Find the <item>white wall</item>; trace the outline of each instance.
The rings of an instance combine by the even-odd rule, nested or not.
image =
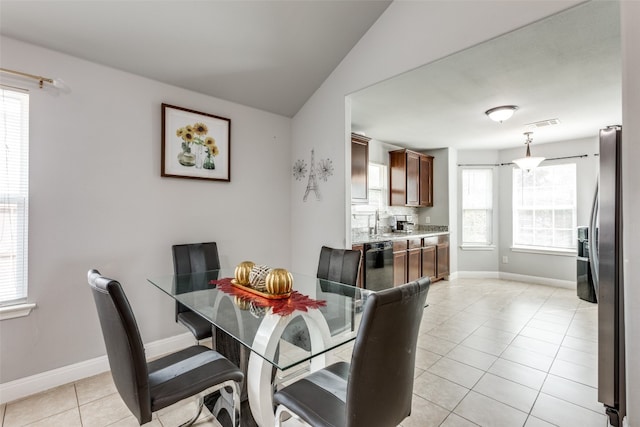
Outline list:
[[[30,90],[30,175],[29,300],[38,304],[30,316],[0,322],[0,384],[106,354],[95,308],[86,280],[86,272],[92,267],[121,281],[134,309],[145,343],[186,332],[173,322],[173,302],[146,281],[147,277],[172,273],[171,244],[202,241],[218,241],[222,265],[228,268],[245,259],[290,268],[290,199],[291,166],[290,119],[173,87],[3,37],[0,57],[3,67],[64,79],[73,92],[57,95],[49,90]],[[231,183],[160,177],[161,106],[163,102],[225,117],[231,119]]]
[[[576,283],[576,271],[575,256],[566,256],[534,253],[528,252],[516,252],[511,250],[513,233],[512,226],[512,176],[513,166],[502,166],[499,171],[500,212],[499,241],[500,250],[499,260],[504,256],[508,256],[508,264],[500,263],[500,271],[503,272],[561,280]],[[577,176],[577,225],[588,225],[594,194],[597,177],[598,158],[593,155],[598,152],[598,135],[591,138],[538,145],[532,146],[532,155],[550,158],[588,154],[590,157],[563,160],[545,161],[543,165],[566,163],[575,163]],[[507,163],[524,155],[523,147],[500,151],[500,163]]]

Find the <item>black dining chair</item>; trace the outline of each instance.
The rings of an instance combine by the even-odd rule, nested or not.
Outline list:
[[[357,285],[358,274],[361,260],[361,253],[359,250],[339,249],[331,248],[326,246],[322,246],[320,254],[317,275],[318,278],[350,285],[355,286]]]
[[[220,269],[220,264],[216,242],[207,242],[205,243],[197,243],[173,245],[172,248],[174,271],[176,275],[192,273],[197,273]],[[177,301],[175,304],[175,320],[185,326],[194,336],[198,341],[212,337],[213,326],[210,322]],[[194,291],[190,283],[185,283],[186,291]],[[181,278],[178,279],[177,287],[182,286],[179,282]],[[189,278],[184,278],[187,282]]]
[[[191,425],[198,417],[202,409],[204,395],[222,389],[231,390],[233,412],[230,416],[235,426],[240,417],[240,388],[245,376],[238,368],[219,353],[203,346],[195,345],[147,363],[144,347],[135,318],[127,298],[119,282],[102,276],[97,270],[89,270],[88,280],[95,302],[106,348],[113,381],[122,399],[141,425],[150,421],[154,412],[188,398],[199,395],[198,410],[194,417],[182,426]]]
[[[339,249],[323,246],[322,245],[319,260],[316,278],[321,279],[320,286],[323,292],[334,292],[344,293],[344,288],[339,289],[331,282],[337,282],[353,286],[357,285],[358,274],[361,260],[361,252],[357,250]],[[302,319],[294,319],[287,327],[283,334],[283,339],[307,351],[311,349],[310,341],[306,325]]]
[[[283,415],[288,414],[314,427],[362,427],[390,427],[399,425],[411,412],[414,373],[417,339],[430,282],[429,278],[424,277],[416,281],[369,295],[365,303],[362,321],[355,341],[351,362],[338,362],[311,374],[277,391],[274,396],[274,402],[277,406],[276,415],[276,426],[280,426]]]

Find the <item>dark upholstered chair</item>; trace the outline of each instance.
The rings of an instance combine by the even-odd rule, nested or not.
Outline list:
[[[314,427],[326,426],[337,427],[390,427],[399,425],[411,412],[415,359],[417,338],[430,282],[426,277],[407,284],[372,294],[366,299],[362,320],[354,346],[351,363],[338,362],[297,381],[275,393],[274,401],[277,406],[275,425],[279,426],[283,413],[288,413]]]
[[[346,284],[356,286],[361,258],[361,252],[357,250],[338,249],[322,246],[319,261],[317,273],[318,278]]]
[[[89,270],[88,280],[96,305],[113,379],[120,396],[141,425],[152,420],[152,413],[187,398],[200,395],[199,409],[194,418],[184,425],[189,425],[195,421],[199,415],[203,405],[203,395],[224,388],[232,389],[234,414],[230,414],[234,423],[240,419],[240,385],[245,377],[238,368],[217,352],[203,346],[195,345],[147,363],[143,344],[135,318],[125,294],[119,282],[102,276],[97,270]]]
[[[209,242],[207,243],[181,244],[172,246],[172,250],[174,266],[174,272],[176,275],[181,274],[196,273],[219,269],[220,265],[216,242]],[[182,324],[188,328],[198,341],[212,337],[212,324],[182,304],[176,302],[175,316],[177,322]]]
[[[339,292],[331,282],[337,282],[353,286],[356,286],[361,258],[361,252],[356,250],[338,249],[322,246],[319,258],[317,273],[317,278],[324,279],[319,283],[323,292]],[[294,319],[287,327],[283,335],[283,339],[307,351],[311,348],[308,332],[304,321],[300,319]],[[344,293],[344,288],[339,290]]]

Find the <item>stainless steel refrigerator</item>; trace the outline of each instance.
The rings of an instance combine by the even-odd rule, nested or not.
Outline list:
[[[600,145],[599,154],[600,162],[599,181],[591,217],[589,242],[592,273],[598,301],[598,400],[604,404],[611,426],[622,426],[622,421],[626,413],[625,372],[624,312],[622,249],[622,212],[621,149],[621,127],[613,126],[600,130]]]

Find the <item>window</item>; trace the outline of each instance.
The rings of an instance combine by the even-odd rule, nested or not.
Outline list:
[[[385,193],[386,180],[386,169],[385,165],[374,163],[369,163],[368,168],[368,189],[369,205],[378,209],[384,209],[388,203],[385,198],[386,192]]]
[[[28,188],[28,138],[29,104],[28,94],[4,89],[0,89],[0,137],[1,141],[0,158],[0,304],[10,304],[22,302],[27,298],[27,272]]]
[[[543,249],[560,250],[575,250],[576,237],[576,165],[572,163],[549,166],[539,167],[528,173],[518,169],[513,169],[513,246],[535,247]]]
[[[462,169],[462,245],[477,246],[487,246],[492,244],[492,223],[493,219],[492,211],[493,193],[492,188],[493,169]]]

